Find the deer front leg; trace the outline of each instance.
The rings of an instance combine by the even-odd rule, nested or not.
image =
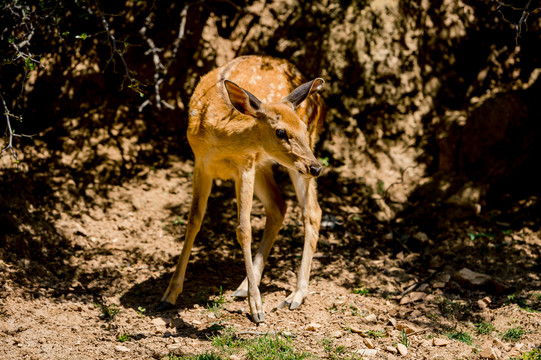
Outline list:
[[[290,171],[290,175],[293,181],[298,199],[301,206],[304,226],[304,245],[301,263],[297,276],[297,282],[295,291],[279,306],[282,307],[288,306],[291,310],[298,308],[305,298],[308,292],[308,287],[312,260],[317,244],[322,212],[317,200],[316,183],[314,179],[306,179],[302,177],[296,172]]]
[[[195,238],[200,229],[205,212],[209,195],[212,187],[212,178],[205,173],[202,167],[196,161],[192,183],[193,191],[191,209],[190,209],[183,248],[176,268],[168,287],[157,307],[157,311],[161,311],[173,308],[180,293],[182,292],[184,279],[187,265],[193,244]]]
[[[280,190],[273,177],[272,168],[261,168],[256,172],[255,185],[255,193],[265,208],[266,220],[264,231],[261,243],[254,258],[253,263],[256,281],[259,286],[263,270],[272,247],[283,222],[287,207],[282,197]],[[246,277],[241,284],[233,294],[234,297],[246,297],[248,294],[248,280]]]
[[[252,317],[254,322],[259,323],[264,321],[264,313],[260,294],[255,274],[252,260],[251,249],[252,232],[251,225],[251,212],[254,192],[255,172],[255,167],[253,164],[249,168],[242,171],[236,182],[236,186],[238,213],[237,239],[241,247],[243,252],[248,282],[248,300]]]

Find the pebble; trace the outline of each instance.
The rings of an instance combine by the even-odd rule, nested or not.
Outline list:
[[[483,347],[479,353],[479,356],[484,359],[491,359],[495,360],[500,359],[501,355],[501,352],[496,348],[485,346],[487,347]]]
[[[423,292],[412,292],[402,297],[402,299],[400,301],[400,305],[408,304],[414,302],[423,300],[426,298],[427,294]]]
[[[362,329],[359,328],[355,326],[350,326],[349,329],[354,333],[361,333],[363,332]]]
[[[408,351],[406,346],[404,344],[400,343],[396,345],[398,352],[403,356],[407,355]]]
[[[131,350],[127,347],[122,345],[117,345],[116,347],[115,345],[115,350],[122,352],[128,352]]]
[[[478,300],[477,303],[480,309],[483,310],[488,307],[491,302],[491,301],[490,297],[487,296],[482,299]]]
[[[375,349],[360,349],[355,353],[363,357],[365,357],[376,356],[377,352],[377,350]]]
[[[433,345],[436,346],[446,346],[446,345],[450,344],[450,340],[438,338],[433,338]]]
[[[365,317],[364,316],[364,321],[369,322],[377,322],[377,318],[375,314],[370,314]]]
[[[310,331],[315,331],[322,327],[321,326],[320,324],[315,323],[311,322],[313,323],[308,324],[305,329],[305,330]]]
[[[398,353],[398,352],[397,348],[396,348],[392,346],[384,346],[385,350],[394,354]]]
[[[371,339],[367,338],[363,338],[363,341],[365,344],[369,349],[373,349],[375,348],[374,344]]]
[[[397,323],[395,327],[396,327],[397,330],[402,330],[406,332],[406,334],[410,334],[420,330],[414,325],[409,323],[399,322],[401,323]]]

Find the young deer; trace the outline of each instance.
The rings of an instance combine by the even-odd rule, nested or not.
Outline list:
[[[311,263],[318,239],[321,211],[317,199],[315,177],[319,176],[322,169],[312,150],[324,117],[323,105],[319,95],[310,96],[323,87],[324,81],[320,78],[304,83],[301,75],[293,65],[284,60],[258,56],[245,56],[233,60],[203,77],[194,92],[189,105],[189,121],[187,136],[195,157],[193,180],[193,197],[187,225],[184,246],[174,274],[157,309],[161,310],[172,308],[182,290],[186,268],[193,243],[201,225],[214,178],[231,179],[235,181],[238,212],[237,238],[242,248],[247,276],[233,295],[241,297],[247,296],[252,317],[255,322],[264,322],[264,312],[258,287],[267,258],[284,218],[287,208],[272,174],[272,164],[276,162],[287,168],[294,185],[302,210],[304,226],[304,248],[295,291],[281,304],[295,310],[307,295]],[[252,238],[250,217],[254,192],[264,206],[267,217],[261,244],[252,262],[251,242]]]

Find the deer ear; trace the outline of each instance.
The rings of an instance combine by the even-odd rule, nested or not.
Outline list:
[[[230,100],[233,106],[240,112],[246,115],[254,116],[260,111],[261,107],[261,101],[256,97],[252,94],[231,81],[227,80],[224,80],[224,85],[227,92]]]
[[[307,97],[320,90],[323,86],[325,82],[322,78],[317,78],[301,85],[294,90],[286,97],[282,101],[291,103],[296,109]]]

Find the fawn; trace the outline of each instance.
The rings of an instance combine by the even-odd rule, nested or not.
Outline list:
[[[324,110],[321,98],[316,93],[325,83],[320,77],[305,83],[299,71],[287,61],[264,56],[243,56],[235,59],[202,77],[190,100],[187,136],[195,157],[193,180],[193,197],[186,230],[184,245],[175,271],[157,310],[172,308],[182,290],[187,264],[195,237],[200,229],[214,177],[235,180],[238,214],[237,238],[243,252],[247,276],[232,296],[248,297],[252,319],[257,323],[265,321],[260,293],[258,288],[266,261],[283,221],[286,211],[286,205],[273,177],[272,166],[275,162],[287,168],[301,206],[304,225],[304,248],[296,288],[281,305],[294,309],[302,303],[307,294],[311,263],[318,239],[321,211],[317,198],[315,178],[320,175],[322,168],[312,151],[324,118]],[[265,208],[266,222],[261,243],[252,262],[251,240],[252,236],[250,217],[254,192]]]

